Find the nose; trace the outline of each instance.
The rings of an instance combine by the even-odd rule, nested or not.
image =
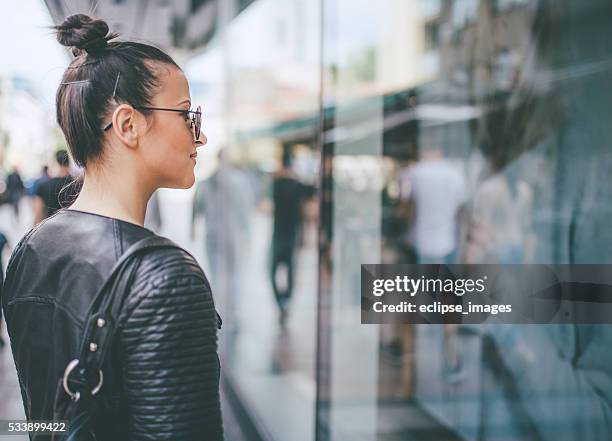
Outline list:
[[[199,137],[195,142],[196,146],[204,146],[207,142],[207,138],[203,132],[201,132]]]

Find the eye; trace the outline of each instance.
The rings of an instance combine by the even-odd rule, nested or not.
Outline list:
[[[184,111],[180,113],[185,120],[189,119],[190,115],[189,111]]]

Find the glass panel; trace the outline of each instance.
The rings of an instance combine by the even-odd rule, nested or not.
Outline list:
[[[333,173],[331,227],[331,263],[321,271],[331,270],[330,311],[324,303],[320,310],[327,321],[318,365],[327,381],[319,412],[319,439],[344,440],[602,440],[612,438],[612,368],[607,353],[612,341],[610,326],[576,325],[506,325],[473,327],[426,325],[360,325],[360,263],[608,263],[611,259],[610,199],[612,156],[609,152],[611,111],[612,29],[608,24],[612,6],[603,0],[526,1],[429,0],[326,0],[323,21],[323,97],[326,104],[324,141]]]
[[[202,159],[201,177],[195,197],[196,229],[203,234],[202,246],[208,257],[209,274],[224,321],[221,335],[224,372],[259,428],[263,428],[273,439],[314,441],[317,260],[317,229],[318,207],[316,190],[319,156],[315,143],[320,83],[319,27],[320,13],[318,3],[305,0],[260,0],[253,3],[228,24],[204,55],[192,62],[189,74],[202,80],[202,102],[209,103],[210,110],[224,109],[216,114],[204,114],[204,126],[214,131],[208,150],[220,152]],[[225,10],[222,15],[233,18],[233,12]]]

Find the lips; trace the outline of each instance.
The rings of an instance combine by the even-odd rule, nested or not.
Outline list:
[[[197,156],[197,152],[195,152],[191,154],[190,157],[195,159]]]

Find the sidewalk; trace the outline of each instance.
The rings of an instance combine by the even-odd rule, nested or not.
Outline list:
[[[0,399],[0,420],[21,420],[25,419],[21,396],[15,369],[5,327],[3,327],[3,337],[8,344],[2,349],[0,349],[0,395],[3,399]],[[28,436],[7,436],[0,435],[0,441],[24,441],[28,440]]]

